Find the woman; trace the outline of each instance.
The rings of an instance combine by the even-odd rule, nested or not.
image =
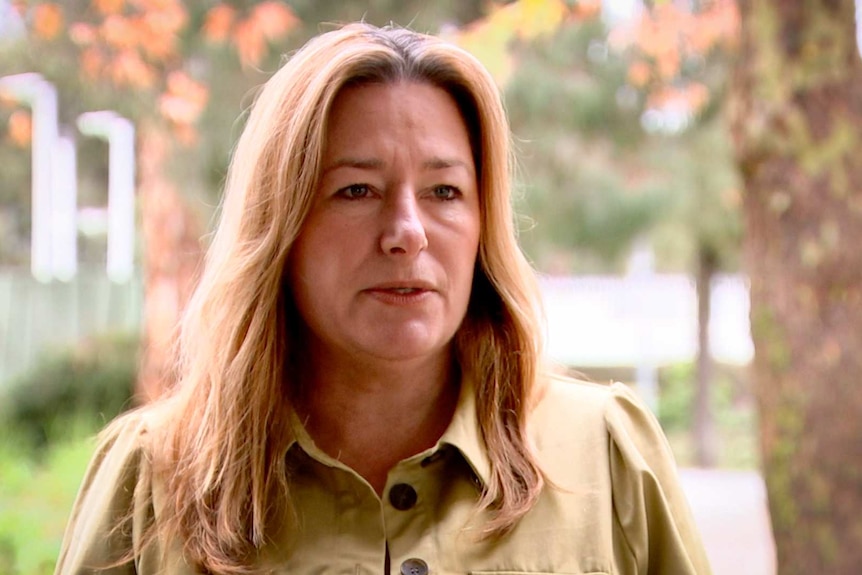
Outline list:
[[[257,100],[232,160],[220,221],[201,280],[182,325],[180,383],[169,397],[118,419],[104,433],[72,515],[56,573],[82,573],[105,567],[116,573],[474,573],[707,573],[709,568],[677,480],[669,449],[654,419],[622,385],[604,386],[564,380],[542,368],[535,277],[517,247],[509,198],[508,128],[499,95],[487,72],[468,54],[436,39],[407,31],[354,24],[311,40],[267,83]]]

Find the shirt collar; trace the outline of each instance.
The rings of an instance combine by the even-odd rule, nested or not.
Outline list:
[[[475,475],[486,487],[490,483],[491,465],[483,437],[480,429],[476,406],[476,399],[475,386],[471,378],[465,375],[462,379],[459,397],[452,420],[438,442],[438,447],[445,445],[450,445],[458,450],[472,469]]]
[[[491,473],[491,465],[480,428],[476,407],[475,385],[469,376],[465,375],[462,379],[459,396],[451,422],[431,452],[436,453],[448,446],[455,448],[469,465],[475,477],[485,486],[489,484]],[[317,447],[295,410],[290,410],[290,426],[292,437],[287,447],[288,454],[294,446],[298,446],[309,456],[332,467],[343,467],[343,465]]]

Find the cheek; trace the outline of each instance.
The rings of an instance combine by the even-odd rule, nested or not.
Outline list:
[[[454,242],[450,248],[451,252],[452,262],[458,271],[460,288],[463,292],[467,292],[463,295],[469,299],[474,277],[478,258],[479,235],[477,230],[470,229],[468,232],[457,235],[460,241]]]
[[[321,244],[316,234],[306,234],[299,237],[293,247],[289,263],[289,271],[290,285],[297,308],[301,315],[305,316],[314,305],[316,299],[325,289],[326,266],[329,259],[320,255],[326,253],[326,246]]]

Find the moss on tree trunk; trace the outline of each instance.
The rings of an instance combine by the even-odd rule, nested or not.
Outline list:
[[[731,118],[735,143],[745,185],[744,212],[746,223],[745,258],[751,280],[752,330],[756,352],[754,374],[759,403],[763,462],[781,575],[808,573],[856,574],[862,564],[862,351],[862,65],[856,41],[854,0],[743,0],[740,4],[743,28]]]

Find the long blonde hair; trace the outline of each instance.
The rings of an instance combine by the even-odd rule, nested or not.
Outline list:
[[[294,378],[288,366],[295,346],[291,326],[291,303],[285,289],[284,271],[289,252],[309,211],[315,193],[328,114],[335,97],[344,86],[357,83],[411,81],[426,82],[449,91],[458,104],[471,135],[479,179],[482,226],[478,262],[468,314],[456,338],[457,358],[476,384],[478,418],[493,471],[477,508],[490,512],[485,534],[492,537],[505,533],[532,507],[543,485],[543,476],[531,453],[526,430],[527,415],[536,384],[541,345],[535,277],[517,245],[510,199],[510,158],[508,125],[497,86],[479,62],[462,50],[436,38],[401,29],[352,24],[312,39],[266,83],[255,103],[231,161],[219,224],[207,256],[203,275],[184,316],[180,340],[179,384],[170,396],[150,409],[167,414],[150,434],[155,475],[165,485],[166,507],[155,529],[161,539],[182,541],[187,561],[215,573],[253,572],[255,552],[266,540],[267,519],[274,509],[290,505],[284,454],[291,438],[288,424]]]

